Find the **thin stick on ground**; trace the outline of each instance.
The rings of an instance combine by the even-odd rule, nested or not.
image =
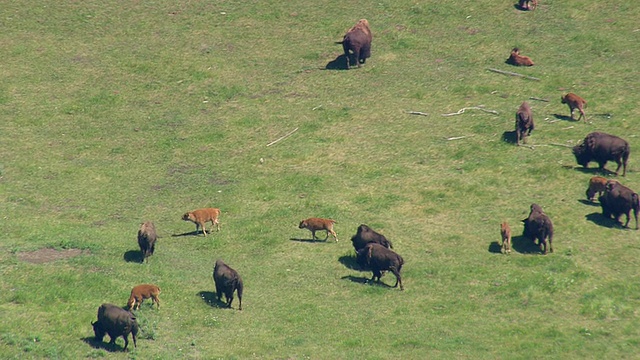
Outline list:
[[[488,68],[488,70],[494,72],[506,75],[522,77],[528,79],[538,81],[541,79],[522,74],[506,71],[500,70],[492,68]]]
[[[427,116],[430,114],[426,113],[417,111],[406,111],[407,114],[416,115]]]
[[[298,128],[295,128],[295,129],[286,134],[279,138],[273,141],[266,145],[268,147],[277,143],[285,139],[290,136],[298,130]]]
[[[452,137],[445,139],[448,141],[461,139],[474,136],[475,135],[468,135],[466,136],[462,136]]]
[[[535,97],[531,97],[528,99],[534,100],[546,102],[549,102],[550,100],[542,98]]]
[[[475,107],[466,107],[459,110],[458,112],[446,114],[440,114],[443,116],[451,116],[463,114],[466,110],[474,109],[479,110],[497,115],[498,115],[498,112],[494,110],[489,110],[485,109],[481,106],[477,106]]]

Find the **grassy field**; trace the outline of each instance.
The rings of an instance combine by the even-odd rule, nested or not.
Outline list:
[[[640,6],[628,1],[541,0],[535,12],[519,12],[512,1],[254,1],[15,1],[4,3],[1,17],[0,150],[0,352],[2,358],[279,359],[632,359],[640,351],[640,231],[625,229],[600,216],[600,206],[584,201],[587,182],[597,172],[577,167],[570,148],[594,130],[625,137],[633,149],[624,185],[640,191],[638,126],[640,98],[637,61],[640,56]],[[132,286],[152,282],[162,288],[160,309],[151,308],[148,300],[137,313],[142,330],[137,347],[124,354],[122,338],[115,349],[94,344],[91,324],[101,303],[125,305]],[[404,291],[392,288],[394,275],[383,276],[383,285],[364,283],[372,274],[355,269],[350,237],[363,222],[388,237],[405,260]],[[359,18],[368,18],[373,34],[372,56],[361,69],[335,70],[342,47],[335,44]],[[211,270],[218,257],[239,271],[246,284],[242,311],[223,309],[216,302]],[[554,253],[544,256],[519,234],[532,202],[540,204],[555,224]],[[513,129],[514,113],[525,99],[532,105],[536,127],[526,146],[517,147],[502,137]],[[207,237],[192,234],[195,226],[180,219],[184,212],[203,207],[220,207],[222,230]],[[313,242],[309,231],[296,228],[301,219],[315,216],[335,218],[339,242]],[[138,263],[137,228],[145,220],[153,221],[162,237],[147,265]],[[559,97],[571,90],[587,100],[588,123],[571,121]],[[515,234],[513,254],[499,254],[499,223],[508,220]],[[530,68],[516,68],[503,63],[515,46],[537,64]],[[33,262],[37,253],[49,248],[78,255],[53,261]],[[490,67],[541,79],[536,81],[489,72]],[[479,105],[497,114],[470,108],[460,115],[441,116]],[[266,145],[297,128],[291,136],[270,146]],[[410,115],[406,111],[421,111],[429,116]]]

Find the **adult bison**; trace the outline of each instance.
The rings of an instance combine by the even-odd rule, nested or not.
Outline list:
[[[134,347],[137,347],[136,340],[137,334],[139,330],[139,326],[135,317],[132,313],[122,308],[112,304],[104,303],[99,307],[97,315],[97,321],[92,323],[96,340],[101,342],[107,333],[110,337],[110,345],[115,345],[116,339],[120,336],[124,337],[125,345],[124,350],[127,351],[129,333],[131,333],[134,344]]]
[[[138,243],[142,254],[143,262],[146,261],[148,262],[148,257],[154,253],[155,248],[155,244],[157,240],[157,235],[155,226],[153,222],[149,221],[142,223],[139,229],[137,239],[138,237]]]
[[[529,216],[523,220],[524,226],[523,236],[527,237],[533,241],[538,240],[538,244],[546,255],[548,251],[553,252],[553,248],[552,244],[553,238],[553,225],[549,217],[547,216],[539,205],[534,203],[530,208],[531,210]],[[547,247],[547,241],[548,243],[548,250]]]
[[[233,295],[236,289],[239,301],[239,306],[238,310],[242,310],[243,281],[238,272],[227,265],[220,259],[218,259],[215,264],[213,273],[213,277],[216,289],[217,300],[220,301],[223,294],[225,295],[227,308],[231,308],[231,304],[234,298]]]
[[[393,248],[392,244],[384,235],[380,234],[373,230],[365,224],[361,224],[358,228],[356,234],[351,238],[352,244],[356,252],[365,247],[369,243],[377,243],[387,248]]]
[[[630,220],[630,212],[633,210],[636,226],[636,230],[638,230],[638,212],[640,209],[640,202],[639,195],[629,188],[616,181],[608,181],[604,195],[600,196],[599,200],[603,211],[603,215],[608,218],[612,217],[618,222],[621,215],[626,214],[626,222],[624,226],[627,228]]]
[[[367,19],[361,19],[350,29],[347,32],[344,36],[342,41],[336,44],[342,44],[346,60],[346,68],[350,69],[350,59],[349,61],[350,51],[353,52],[358,67],[365,63],[367,58],[371,57],[371,50],[372,34]]]
[[[370,281],[374,281],[375,278],[379,282],[384,271],[390,271],[396,276],[396,283],[394,287],[400,286],[400,290],[404,290],[400,273],[404,262],[403,258],[395,252],[377,243],[370,243],[358,251],[357,256],[357,262],[361,267],[370,269],[373,273],[373,275]]]
[[[531,134],[535,127],[531,109],[530,105],[525,101],[520,106],[515,116],[515,120],[516,142],[519,147],[520,141]]]
[[[578,164],[586,168],[588,167],[589,162],[594,161],[598,163],[600,171],[604,171],[605,164],[609,161],[615,161],[618,165],[615,174],[617,175],[621,166],[623,166],[623,172],[622,176],[626,175],[627,164],[630,153],[630,147],[628,142],[621,138],[616,136],[600,132],[592,132],[586,136],[582,142],[578,145],[573,147],[573,153]]]

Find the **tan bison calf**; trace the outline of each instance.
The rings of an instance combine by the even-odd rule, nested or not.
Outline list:
[[[574,110],[577,109],[579,110],[580,114],[578,121],[584,117],[584,120],[586,123],[587,119],[584,111],[584,107],[588,104],[585,100],[579,96],[573,93],[569,93],[561,97],[561,103],[569,105],[571,119],[574,120]]]
[[[305,228],[311,231],[314,240],[318,239],[317,238],[314,232],[318,231],[325,230],[326,234],[325,241],[326,241],[331,233],[337,243],[337,235],[333,229],[333,225],[337,222],[331,219],[317,218],[308,218],[300,222],[299,227],[301,229]]]
[[[521,55],[520,56],[519,49],[517,48],[513,48],[510,57],[505,61],[509,64],[517,66],[532,66],[534,65],[533,61],[529,57]]]
[[[606,189],[607,182],[610,180],[600,176],[595,176],[590,179],[588,188],[586,191],[587,200],[592,201],[595,199],[595,195],[597,192],[600,197]],[[616,180],[611,180],[612,181]]]
[[[146,299],[152,298],[153,303],[157,304],[157,308],[159,309],[160,302],[159,299],[160,289],[158,286],[151,284],[143,284],[135,286],[131,291],[131,294],[127,304],[129,310],[134,310],[139,309],[142,302]]]
[[[196,224],[196,233],[201,228],[205,236],[207,235],[205,227],[205,223],[210,222],[216,226],[217,231],[220,231],[220,227],[218,218],[221,212],[218,208],[204,208],[185,213],[182,217],[182,220],[186,221],[190,221]]]
[[[502,239],[501,252],[505,254],[510,254],[511,250],[511,231],[510,227],[506,221],[505,221],[501,223],[501,237]]]

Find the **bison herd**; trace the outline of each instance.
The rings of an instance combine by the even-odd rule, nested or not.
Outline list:
[[[160,288],[152,284],[144,284],[133,287],[126,309],[106,302],[98,308],[97,319],[92,324],[96,341],[101,341],[108,333],[112,347],[118,337],[123,336],[125,343],[124,350],[127,350],[129,333],[136,348],[137,336],[140,329],[133,311],[138,310],[145,299],[149,299],[160,308]],[[386,271],[390,272],[397,278],[394,286],[404,290],[401,273],[404,262],[403,258],[394,251],[391,241],[365,224],[360,224],[351,239],[355,253],[355,261],[361,269],[373,272],[370,282],[379,281]],[[587,201],[600,201],[603,216],[619,222],[622,215],[626,216],[625,228],[629,225],[631,210],[634,214],[636,229],[638,229],[638,212],[640,208],[639,195],[618,181],[594,175],[590,180],[586,193]],[[600,172],[604,172],[606,163],[611,160],[617,163],[616,174],[623,168],[622,176],[626,175],[627,166],[630,150],[628,142],[616,136],[600,132],[592,132],[585,137],[583,141],[572,149],[577,163],[587,169],[589,162],[598,162]],[[539,204],[533,203],[527,218],[523,220],[523,236],[538,244],[542,253],[553,252],[554,224]],[[357,66],[361,67],[371,55],[372,34],[367,19],[361,19],[346,33],[341,42],[347,62],[347,69],[351,68],[349,57],[353,52]],[[238,298],[238,310],[242,310],[243,282],[240,274],[219,258],[214,265],[213,276],[218,302],[225,296],[225,307],[231,308],[235,292]],[[522,102],[515,115],[516,144],[520,145],[535,128],[531,106],[526,102]],[[142,262],[148,262],[149,257],[154,254],[155,246],[158,237],[154,223],[148,221],[141,224],[137,236]],[[185,213],[181,219],[196,224],[196,234],[200,229],[206,237],[205,223],[210,222],[220,231],[219,217],[221,212],[215,208],[204,208]],[[326,231],[325,242],[331,234],[337,243],[338,238],[334,228],[335,220],[314,217],[300,221],[298,228],[311,230],[313,240],[317,240],[316,231]],[[580,112],[579,120],[586,117],[583,109],[587,102],[576,94],[569,93],[561,97],[561,103],[569,106],[571,120],[576,109]],[[501,225],[501,252],[507,254],[511,252],[511,228],[505,220]],[[514,48],[506,62],[518,66],[533,66],[533,62],[529,57],[521,55],[519,48]],[[538,1],[519,1],[519,7],[523,10],[534,10]]]

